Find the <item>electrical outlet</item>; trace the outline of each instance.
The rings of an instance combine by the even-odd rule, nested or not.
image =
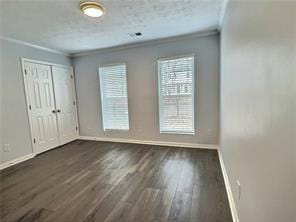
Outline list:
[[[10,152],[11,148],[10,150],[10,144],[4,144],[4,146],[3,151],[6,152]]]
[[[237,180],[237,187],[238,191],[237,189],[238,195],[238,200],[242,199],[241,198],[241,184],[239,180]]]
[[[213,134],[213,133],[212,129],[208,129],[207,132],[207,136],[212,136]]]

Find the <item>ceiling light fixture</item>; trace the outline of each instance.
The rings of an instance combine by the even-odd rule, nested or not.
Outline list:
[[[80,4],[80,8],[82,12],[86,15],[90,17],[99,17],[103,15],[104,13],[104,9],[102,5],[96,2],[92,2],[88,1],[87,2],[83,2]]]

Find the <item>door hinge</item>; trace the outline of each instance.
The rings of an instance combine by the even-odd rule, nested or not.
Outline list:
[[[31,105],[29,105],[29,109],[31,110]]]
[[[71,75],[71,79],[73,79],[73,75]]]
[[[74,100],[73,103],[74,107],[76,103],[75,102]]]
[[[77,132],[78,128],[76,125],[76,130]]]
[[[25,68],[24,73],[25,71],[25,76],[27,74],[27,70]]]
[[[34,137],[33,141],[35,145],[36,142],[36,139]]]

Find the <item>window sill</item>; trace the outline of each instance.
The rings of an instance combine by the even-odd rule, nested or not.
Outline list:
[[[123,132],[121,131],[126,132],[130,130],[131,129],[104,129],[104,132],[115,132],[119,131],[117,132]]]
[[[189,135],[194,136],[195,134],[195,132],[186,132],[172,131],[160,131],[161,134],[168,134],[183,135]]]

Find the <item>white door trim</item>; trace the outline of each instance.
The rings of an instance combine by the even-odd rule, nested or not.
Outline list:
[[[24,86],[24,90],[26,101],[27,113],[29,122],[31,141],[32,149],[32,153],[33,155],[37,155],[38,153],[35,146],[32,125],[32,119],[30,109],[30,105],[28,91],[28,84],[26,80],[25,62],[29,62],[34,63],[45,65],[49,65],[52,71],[52,66],[54,66],[66,68],[70,68],[72,72],[73,78],[74,83],[75,83],[75,79],[74,75],[73,68],[72,66],[64,65],[53,63],[46,62],[37,60],[29,59],[22,57],[20,59],[21,63],[23,79]],[[79,127],[78,123],[77,104],[76,93],[76,89],[75,92],[75,103],[76,107],[75,112],[76,110],[77,124],[78,129],[77,132],[77,139],[78,137]]]
[[[70,66],[71,71],[73,78],[74,95],[75,109],[76,114],[77,128],[77,138],[75,139],[78,139],[80,134],[79,129],[80,129],[79,127],[78,110],[77,106],[78,108],[77,100],[76,87],[76,83],[75,79],[74,70],[73,66]]]
[[[65,65],[54,63],[46,62],[38,60],[30,59],[22,57],[21,58],[22,65],[24,62],[29,62],[41,64],[46,65],[55,66],[69,68],[73,68],[73,67],[69,65]]]

